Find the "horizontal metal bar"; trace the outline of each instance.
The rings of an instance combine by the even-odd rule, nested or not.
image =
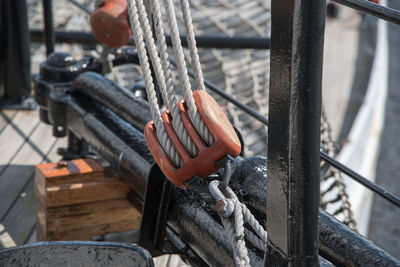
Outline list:
[[[235,49],[269,49],[270,42],[269,38],[257,37],[235,37],[213,36],[196,36],[197,46],[203,48]],[[57,30],[55,33],[55,38],[57,42],[68,43],[95,44],[101,43],[95,38],[93,34],[89,32],[73,31],[67,31]],[[43,31],[36,29],[32,29],[30,32],[30,40],[33,42],[43,42]],[[187,47],[188,45],[186,38],[186,36],[182,35],[181,40],[182,46]],[[172,45],[171,37],[168,34],[166,37],[166,42],[168,46]],[[135,44],[132,40],[130,44]]]
[[[354,180],[371,190],[390,202],[396,206],[400,208],[400,198],[396,196],[384,189],[380,187],[366,178],[357,173],[348,167],[342,164],[338,161],[334,159],[327,154],[325,152],[321,151],[321,158],[328,163],[339,170],[347,175]]]
[[[367,0],[333,0],[333,1],[344,5],[358,10],[369,14],[384,20],[400,25],[400,11],[377,4]]]
[[[196,47],[207,48],[232,49],[270,49],[270,39],[262,37],[231,37],[210,35],[208,36],[195,36],[196,42]],[[186,36],[182,35],[180,37],[182,46],[187,47],[188,45],[187,41]],[[168,46],[172,45],[171,37],[166,35],[166,41]]]
[[[59,30],[55,31],[55,36],[56,42],[63,43],[69,43],[90,44],[99,44],[99,41],[95,38],[93,34],[88,32],[74,31],[66,31]],[[43,42],[43,31],[38,29],[31,29],[29,33],[30,33],[30,41],[33,42]]]
[[[227,93],[216,85],[210,81],[206,79],[204,79],[204,83],[206,87],[224,99],[233,104],[245,112],[249,115],[261,122],[265,125],[267,126],[268,124],[268,118],[263,115],[253,108],[245,104],[244,104],[235,98],[231,95]],[[188,67],[187,71],[189,76],[193,78],[194,78],[194,72],[190,69]],[[176,66],[176,61],[170,57],[169,60],[170,61],[172,65]]]

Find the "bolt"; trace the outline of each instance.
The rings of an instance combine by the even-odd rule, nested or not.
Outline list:
[[[58,162],[57,163],[57,168],[67,168],[68,166],[68,162],[66,161],[60,161]]]
[[[224,199],[220,199],[222,200],[218,200],[215,205],[215,208],[218,213],[222,212],[225,207],[226,207],[227,203]]]
[[[221,199],[216,202],[215,208],[218,214],[220,214],[220,216],[227,218],[233,213],[234,209],[234,205],[232,201],[228,199],[224,198],[226,199]]]

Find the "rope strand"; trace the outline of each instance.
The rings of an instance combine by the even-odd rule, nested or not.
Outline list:
[[[157,101],[154,85],[153,79],[152,79],[150,67],[143,37],[143,32],[141,28],[135,0],[128,0],[127,3],[131,26],[133,32],[135,36],[135,41],[138,52],[139,59],[142,72],[143,73],[146,90],[150,105],[150,111],[155,123],[156,133],[162,147],[168,156],[176,166],[180,167],[183,163],[168,137],[163,125],[159,108]]]
[[[170,31],[171,39],[173,46],[173,52],[177,62],[177,66],[180,84],[185,98],[188,109],[188,113],[190,118],[196,129],[200,135],[205,141],[210,146],[214,141],[213,137],[208,130],[200,116],[201,115],[197,112],[197,108],[193,97],[190,83],[186,65],[184,58],[183,48],[182,47],[179,34],[176,18],[174,7],[172,0],[165,0],[165,5],[168,24]]]
[[[186,149],[192,156],[196,156],[198,152],[196,147],[190,138],[181,120],[178,109],[177,105],[177,99],[171,87],[167,91],[167,87],[165,73],[165,69],[162,68],[161,60],[156,47],[153,35],[147,13],[144,5],[143,0],[136,0],[139,18],[142,27],[144,32],[144,38],[146,42],[150,57],[157,79],[158,84],[164,100],[167,104],[167,107],[171,110],[172,120],[172,124],[174,128],[177,135],[186,148]],[[154,1],[153,4],[158,6],[154,6],[155,11],[159,10],[158,1]],[[159,23],[157,23],[157,27],[159,30],[162,29],[162,25]],[[165,55],[160,57],[165,59]]]

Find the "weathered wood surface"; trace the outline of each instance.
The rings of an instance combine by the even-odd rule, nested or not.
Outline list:
[[[65,139],[56,140],[52,135],[52,131],[51,127],[39,122],[38,111],[20,111],[2,110],[0,116],[0,226],[5,229],[0,232],[0,249],[11,246],[21,245],[27,242],[33,234],[36,222],[34,187],[34,165],[51,160],[57,160],[60,158],[55,152],[56,148],[55,143],[61,146],[65,145]],[[35,241],[34,237],[31,241]]]
[[[36,173],[41,175],[35,176],[43,179],[35,182],[43,182],[45,187],[68,185],[76,183],[101,182],[104,180],[104,170],[102,166],[98,164],[92,159],[76,159],[76,160],[60,162],[61,163],[54,162],[43,164],[38,165],[36,169]],[[61,165],[65,163],[65,166]]]
[[[130,231],[139,229],[141,220],[141,214],[127,199],[128,192],[131,190],[130,185],[118,178],[109,178],[104,176],[104,170],[100,164],[91,159],[78,159],[63,162],[63,164],[47,163],[36,166],[35,189],[37,208],[37,229],[38,239],[43,241],[58,240],[91,240],[94,236],[117,232]]]

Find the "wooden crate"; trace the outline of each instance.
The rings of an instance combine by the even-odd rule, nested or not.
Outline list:
[[[95,161],[91,159],[78,159],[59,163],[49,163],[37,165],[35,177],[35,191],[37,202],[37,230],[38,240],[90,240],[93,236],[110,233],[127,231],[139,229],[141,217],[140,212],[126,199],[130,188],[128,184],[117,178],[105,178],[103,168]]]

